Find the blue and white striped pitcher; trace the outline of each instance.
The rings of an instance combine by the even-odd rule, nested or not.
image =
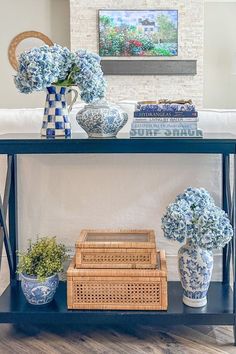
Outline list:
[[[51,86],[47,88],[46,104],[45,102],[44,117],[41,132],[41,136],[53,137],[62,136],[69,137],[71,134],[71,124],[69,120],[69,114],[78,96],[78,92],[74,89],[68,87],[56,86]],[[67,105],[66,96],[69,92],[73,91],[75,95],[69,107]]]

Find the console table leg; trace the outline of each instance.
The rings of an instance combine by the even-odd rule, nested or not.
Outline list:
[[[8,230],[7,219],[7,210],[9,213],[9,203],[12,185],[13,178],[12,175],[14,171],[13,162],[13,156],[8,154],[7,159],[7,173],[5,185],[4,195],[3,200],[0,194],[0,266],[1,264],[2,253],[3,247],[3,241],[5,246],[9,267],[11,280],[12,278],[13,280],[15,276],[14,255],[10,238]]]
[[[234,153],[234,162],[233,187],[233,193],[232,206],[231,217],[234,234],[231,242],[232,256],[233,279],[233,299],[234,325],[234,344],[236,347],[236,156]]]
[[[9,219],[9,236],[11,247],[13,258],[13,271],[12,280],[16,279],[17,258],[17,254],[16,254],[18,247],[18,231],[17,227],[18,223],[17,216],[17,155],[12,155],[12,160],[11,181],[9,199],[8,217]]]
[[[230,177],[230,155],[228,154],[223,154],[222,157],[222,206],[226,213],[230,216],[231,214],[231,209],[232,205],[231,200]],[[222,273],[223,283],[228,284],[229,284],[230,280],[230,266],[231,250],[231,246],[228,244],[224,247],[223,252],[223,256]]]

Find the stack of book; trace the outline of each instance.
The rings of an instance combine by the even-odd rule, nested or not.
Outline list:
[[[135,108],[133,121],[131,126],[130,137],[151,137],[184,138],[199,138],[203,137],[203,133],[201,129],[198,129],[198,114],[191,100],[185,101],[171,101],[163,100],[158,102],[146,101],[137,103]]]

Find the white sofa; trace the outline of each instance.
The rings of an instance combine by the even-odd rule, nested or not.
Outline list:
[[[41,127],[43,110],[42,108],[37,108],[35,109],[0,109],[0,134],[8,133],[27,132],[39,132]],[[226,110],[206,109],[199,111],[199,127],[201,128],[206,132],[236,132],[236,110]],[[123,129],[122,131],[125,132],[129,131],[133,113],[135,102],[131,101],[123,101],[118,104],[129,114],[129,121]],[[77,104],[73,109],[70,116],[73,132],[81,132],[83,131],[78,125],[75,118],[77,112],[83,105]]]
[[[220,205],[220,156],[194,155],[121,155],[89,154],[91,155],[29,155],[19,156],[18,173],[19,207],[19,227],[20,247],[26,248],[28,238],[34,238],[38,235],[56,235],[69,246],[73,247],[81,228],[152,228],[156,229],[158,247],[167,249],[170,279],[176,278],[176,256],[179,245],[174,244],[164,239],[160,225],[161,216],[165,208],[173,199],[176,195],[190,185],[206,187]],[[43,109],[0,109],[0,134],[23,132],[39,132],[41,126]],[[199,114],[199,125],[206,132],[222,132],[226,131],[236,133],[236,111],[201,110]],[[122,102],[121,106],[129,113],[130,120],[122,131],[129,131],[134,106],[134,102]],[[72,110],[71,115],[72,128],[74,132],[81,131],[76,122],[75,115],[81,106],[77,106]],[[220,278],[220,262],[216,262],[214,278]],[[0,169],[1,181],[3,186],[4,174],[4,169]],[[1,167],[5,161],[1,156]]]

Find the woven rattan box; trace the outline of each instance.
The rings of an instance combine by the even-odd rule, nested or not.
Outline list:
[[[147,268],[155,269],[157,264],[155,234],[153,230],[82,230],[80,234],[79,239],[76,243],[76,257],[75,264],[76,268],[83,268],[87,269],[90,268],[127,268],[140,268],[138,269]]]
[[[67,301],[68,309],[79,309],[136,310],[167,310],[167,275],[165,251],[157,251],[157,265],[156,269],[81,269],[75,268],[75,258],[73,259],[67,272]]]

